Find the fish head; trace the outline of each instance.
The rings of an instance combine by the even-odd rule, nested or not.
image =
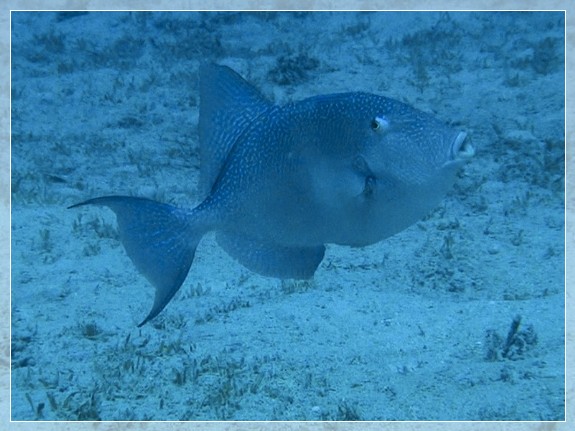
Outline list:
[[[362,123],[362,135],[357,144],[357,154],[354,159],[353,168],[364,174],[367,179],[362,198],[387,220],[390,231],[386,236],[402,229],[419,219],[436,206],[455,181],[457,173],[464,163],[474,155],[474,149],[468,141],[466,132],[456,130],[428,114],[395,100],[375,95],[365,95],[365,99],[355,110],[358,122]]]
[[[329,150],[338,156],[330,159],[333,175],[318,175],[321,193],[315,194],[323,197],[324,202],[331,201],[330,207],[336,207],[341,219],[332,224],[341,226],[344,219],[349,227],[349,233],[339,227],[336,243],[358,245],[370,244],[399,232],[423,217],[438,204],[455,181],[458,170],[475,152],[467,140],[465,132],[456,130],[432,116],[393,99],[365,93],[352,93],[347,95],[345,103],[340,98],[334,102],[347,108],[330,111],[341,113],[333,116]],[[321,172],[329,172],[328,168]]]
[[[467,134],[462,131],[455,130],[432,116],[395,100],[373,95],[366,95],[366,100],[356,109],[357,121],[363,123],[360,127],[362,134],[357,143],[357,164],[378,179],[393,183],[399,186],[415,189],[420,187],[427,188],[431,183],[435,188],[442,184],[448,187],[454,180],[454,176],[461,166],[475,154],[473,148],[466,138]]]

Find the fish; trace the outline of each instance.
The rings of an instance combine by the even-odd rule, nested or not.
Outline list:
[[[246,268],[261,275],[283,279],[311,279],[325,256],[326,244],[360,247],[379,242],[409,227],[438,205],[453,184],[462,165],[473,156],[474,150],[464,131],[456,130],[433,116],[394,99],[365,92],[353,92],[319,95],[281,105],[274,104],[228,66],[204,63],[200,68],[200,99],[198,129],[200,148],[199,204],[192,208],[182,208],[140,197],[113,195],[93,198],[68,207],[91,205],[109,207],[116,215],[120,240],[135,266],[155,288],[154,304],[138,328],[153,320],[167,306],[187,277],[199,242],[206,233],[214,231],[219,246]]]

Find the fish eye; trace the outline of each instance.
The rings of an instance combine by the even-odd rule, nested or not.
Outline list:
[[[382,116],[377,116],[371,121],[370,125],[373,131],[380,133],[389,128],[389,122],[386,117]]]

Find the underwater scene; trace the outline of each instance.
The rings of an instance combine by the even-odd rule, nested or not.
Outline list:
[[[564,12],[28,12],[11,12],[11,420],[22,421],[559,421],[565,419],[565,19]]]

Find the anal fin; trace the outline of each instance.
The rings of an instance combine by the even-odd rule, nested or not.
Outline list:
[[[217,235],[218,244],[231,256],[247,268],[259,274],[284,279],[308,279],[312,277],[324,257],[325,249],[324,245],[313,247],[288,247],[270,243],[266,243],[238,234],[219,231]]]

